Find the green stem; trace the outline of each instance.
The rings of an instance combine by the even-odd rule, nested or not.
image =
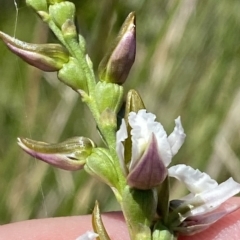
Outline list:
[[[89,66],[86,60],[86,56],[84,52],[83,52],[76,39],[73,37],[64,36],[62,32],[51,19],[52,18],[50,18],[46,20],[46,21],[51,29],[55,35],[59,40],[67,49],[72,56],[78,60],[79,66],[81,66],[84,70],[86,77],[88,85],[89,94],[91,95],[94,94],[94,91],[96,83],[94,74],[92,70]]]
[[[94,98],[88,95],[83,93],[82,97],[84,102],[86,103],[92,113],[98,127],[106,142],[109,149],[111,153],[112,159],[114,163],[114,166],[117,172],[118,176],[118,181],[120,188],[119,190],[121,193],[126,185],[126,181],[121,168],[118,157],[116,153],[116,126],[108,127],[103,126],[103,124],[100,120],[100,113],[97,106],[96,102]]]
[[[76,59],[83,70],[85,74],[86,79],[88,86],[88,94],[80,93],[83,101],[87,104],[89,108],[92,113],[97,125],[107,144],[111,152],[112,157],[114,162],[114,165],[118,174],[118,178],[119,185],[121,189],[117,189],[122,192],[126,184],[126,181],[121,169],[121,168],[116,151],[116,124],[113,125],[112,128],[107,128],[102,124],[100,120],[101,114],[98,108],[96,96],[95,91],[96,82],[94,73],[91,65],[91,61],[82,49],[74,36],[65,36],[62,32],[50,18],[46,20],[46,21],[51,29],[55,35],[59,40],[67,49],[72,56]],[[118,198],[119,200],[119,195]]]

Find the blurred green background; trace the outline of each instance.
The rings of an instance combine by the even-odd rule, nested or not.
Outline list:
[[[127,14],[132,11],[137,11],[137,51],[136,60],[125,86],[125,91],[133,87],[139,91],[149,111],[155,113],[169,134],[173,130],[175,118],[180,114],[187,137],[185,143],[178,154],[173,158],[173,163],[185,163],[208,173],[220,182],[232,176],[236,181],[240,182],[240,56],[240,0],[207,1],[187,0],[138,0],[124,1],[110,0],[92,1],[88,0],[76,1],[77,15],[80,33],[86,38],[88,51],[96,69],[107,48],[116,35]],[[92,118],[87,108],[83,105],[75,92],[58,81],[55,74],[44,73],[26,64],[14,55],[0,41],[0,210],[0,224],[34,218],[84,214],[92,212],[95,199],[99,200],[102,211],[110,211],[119,209],[111,191],[104,185],[90,178],[83,172],[69,172],[57,169],[27,156],[16,144],[17,137],[21,136],[49,142],[58,142],[73,136],[86,136],[101,144]],[[27,42],[41,43],[57,41],[46,25],[41,22],[33,11],[27,7],[24,1],[0,0],[0,30]],[[173,183],[172,188],[173,197],[185,195],[185,189]]]

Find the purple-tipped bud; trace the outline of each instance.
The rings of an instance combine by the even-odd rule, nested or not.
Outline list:
[[[122,84],[124,83],[135,60],[136,46],[136,34],[135,17],[135,13],[133,12],[128,15],[128,16],[123,25],[117,38],[115,43],[109,52],[105,56],[101,62],[98,69],[99,73],[99,77],[101,81],[109,82],[113,83]]]
[[[56,167],[66,170],[74,171],[77,170],[82,169],[85,163],[86,159],[92,152],[92,150],[96,145],[89,138],[81,137],[73,137],[61,143],[51,144],[37,141],[25,138],[18,138],[18,145],[26,152],[30,155],[47,163]]]
[[[20,57],[25,61],[31,65],[40,69],[47,72],[52,72],[57,71],[61,69],[64,63],[67,63],[69,59],[69,55],[66,49],[62,46],[58,44],[32,44],[20,41],[4,33],[0,32],[0,37],[11,51]]]
[[[159,153],[157,142],[157,140],[154,134],[152,134],[152,138],[147,146],[145,151],[140,159],[132,164],[129,169],[129,173],[127,177],[128,186],[144,190],[153,188],[159,185],[163,182],[167,175],[167,169],[164,164]]]

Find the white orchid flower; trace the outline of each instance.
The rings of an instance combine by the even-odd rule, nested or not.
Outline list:
[[[191,193],[183,198],[176,200],[171,201],[172,205],[176,205],[173,209],[172,216],[177,213],[178,216],[180,216],[178,225],[174,229],[182,233],[190,235],[205,229],[218,220],[224,216],[234,211],[240,207],[240,205],[234,204],[230,204],[226,201],[233,196],[240,192],[240,184],[236,182],[231,178],[220,184],[219,184],[208,175],[183,164],[181,164],[169,168],[168,171],[169,176],[177,179],[186,185],[186,186]]]
[[[178,151],[182,145],[186,136],[182,127],[180,117],[175,120],[176,125],[173,132],[168,137],[161,123],[155,121],[156,117],[153,113],[147,113],[145,109],[143,109],[136,112],[130,112],[127,124],[123,118],[119,131],[117,133],[117,144],[116,148],[122,168],[127,177],[128,184],[132,187],[140,189],[150,189],[160,184],[165,178],[167,174],[167,170],[166,168],[170,163],[173,157]],[[131,146],[126,146],[131,148],[131,158],[127,167],[125,163],[125,154],[124,141],[131,136]],[[128,137],[127,125],[128,123],[131,128],[130,135]]]

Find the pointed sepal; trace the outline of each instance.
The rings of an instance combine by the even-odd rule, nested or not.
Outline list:
[[[101,217],[98,201],[97,202],[96,200],[95,205],[92,215],[92,224],[94,232],[98,234],[98,238],[96,239],[103,240],[110,240],[110,238],[106,230]]]
[[[139,160],[132,163],[129,168],[129,173],[127,177],[127,182],[130,187],[134,187],[135,188],[144,190],[151,189],[158,186],[159,185],[163,182],[167,175],[167,169],[164,164],[159,153],[156,137],[153,133],[152,136],[145,151]]]
[[[146,108],[142,99],[140,95],[136,90],[132,89],[130,90],[129,90],[126,98],[125,115],[125,119],[126,123],[128,121],[128,117],[130,112],[135,112],[136,114],[139,110],[143,109],[147,109]]]

